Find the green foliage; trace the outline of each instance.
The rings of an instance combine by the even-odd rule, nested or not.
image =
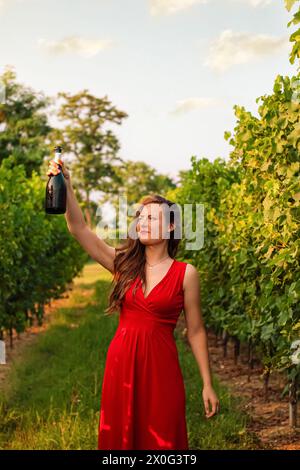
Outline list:
[[[14,157],[8,157],[2,161],[0,168],[0,268],[1,285],[0,296],[0,331],[14,329],[19,332],[24,331],[31,323],[35,316],[41,324],[43,315],[44,305],[52,299],[60,296],[65,290],[67,285],[82,268],[87,257],[76,241],[69,235],[64,217],[47,215],[44,210],[45,184],[34,170],[31,178],[27,178],[23,165],[14,165]]]
[[[234,106],[237,121],[233,135],[226,131],[225,136],[233,147],[228,163],[216,159],[213,163],[204,158],[198,161],[192,156],[192,170],[182,176],[182,186],[176,193],[176,201],[182,204],[189,202],[203,203],[205,207],[204,247],[200,250],[182,252],[182,256],[197,266],[201,276],[201,287],[203,311],[207,325],[218,331],[222,330],[244,342],[251,342],[267,370],[285,370],[290,374],[296,370],[300,373],[299,366],[291,363],[291,342],[300,335],[300,237],[300,189],[299,185],[300,167],[300,101],[298,95],[299,75],[291,78],[277,75],[271,96],[265,95],[257,99],[259,117],[255,117],[243,107]]]

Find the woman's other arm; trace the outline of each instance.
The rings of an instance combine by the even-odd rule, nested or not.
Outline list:
[[[199,274],[196,268],[191,264],[187,264],[186,270],[183,283],[184,297],[184,311],[187,328],[187,337],[198,366],[203,382],[203,391],[202,393],[206,416],[208,419],[220,410],[220,403],[212,385],[212,378],[208,346],[208,341],[206,329],[203,319],[201,308],[200,283]],[[209,403],[213,409],[209,409]]]

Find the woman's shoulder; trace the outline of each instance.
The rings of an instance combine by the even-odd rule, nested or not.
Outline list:
[[[188,262],[180,261],[180,262],[183,266],[183,273],[184,271],[183,280],[183,289],[185,289],[187,285],[192,283],[195,282],[199,282],[199,274],[198,270],[193,264]]]
[[[191,263],[180,260],[176,260],[176,262],[182,265],[182,267],[189,271],[196,271],[198,272],[196,267]]]

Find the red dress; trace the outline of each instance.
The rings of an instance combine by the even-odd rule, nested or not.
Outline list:
[[[108,348],[102,384],[101,401],[98,435],[98,450],[109,450],[122,449],[137,450],[168,449],[177,450],[188,449],[188,443],[185,410],[185,388],[178,358],[178,353],[173,331],[183,307],[183,279],[187,263],[174,259],[168,272],[152,289],[145,298],[142,289],[141,278],[137,276],[125,294],[121,309],[118,327]],[[136,283],[140,284],[134,298],[132,291]]]

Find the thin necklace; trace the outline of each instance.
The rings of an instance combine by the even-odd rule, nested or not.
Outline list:
[[[150,266],[148,267],[152,267],[151,268],[160,263],[165,259],[169,257],[169,255],[166,256],[166,257],[161,260],[157,263],[153,264],[150,264],[146,259],[146,263]]]

